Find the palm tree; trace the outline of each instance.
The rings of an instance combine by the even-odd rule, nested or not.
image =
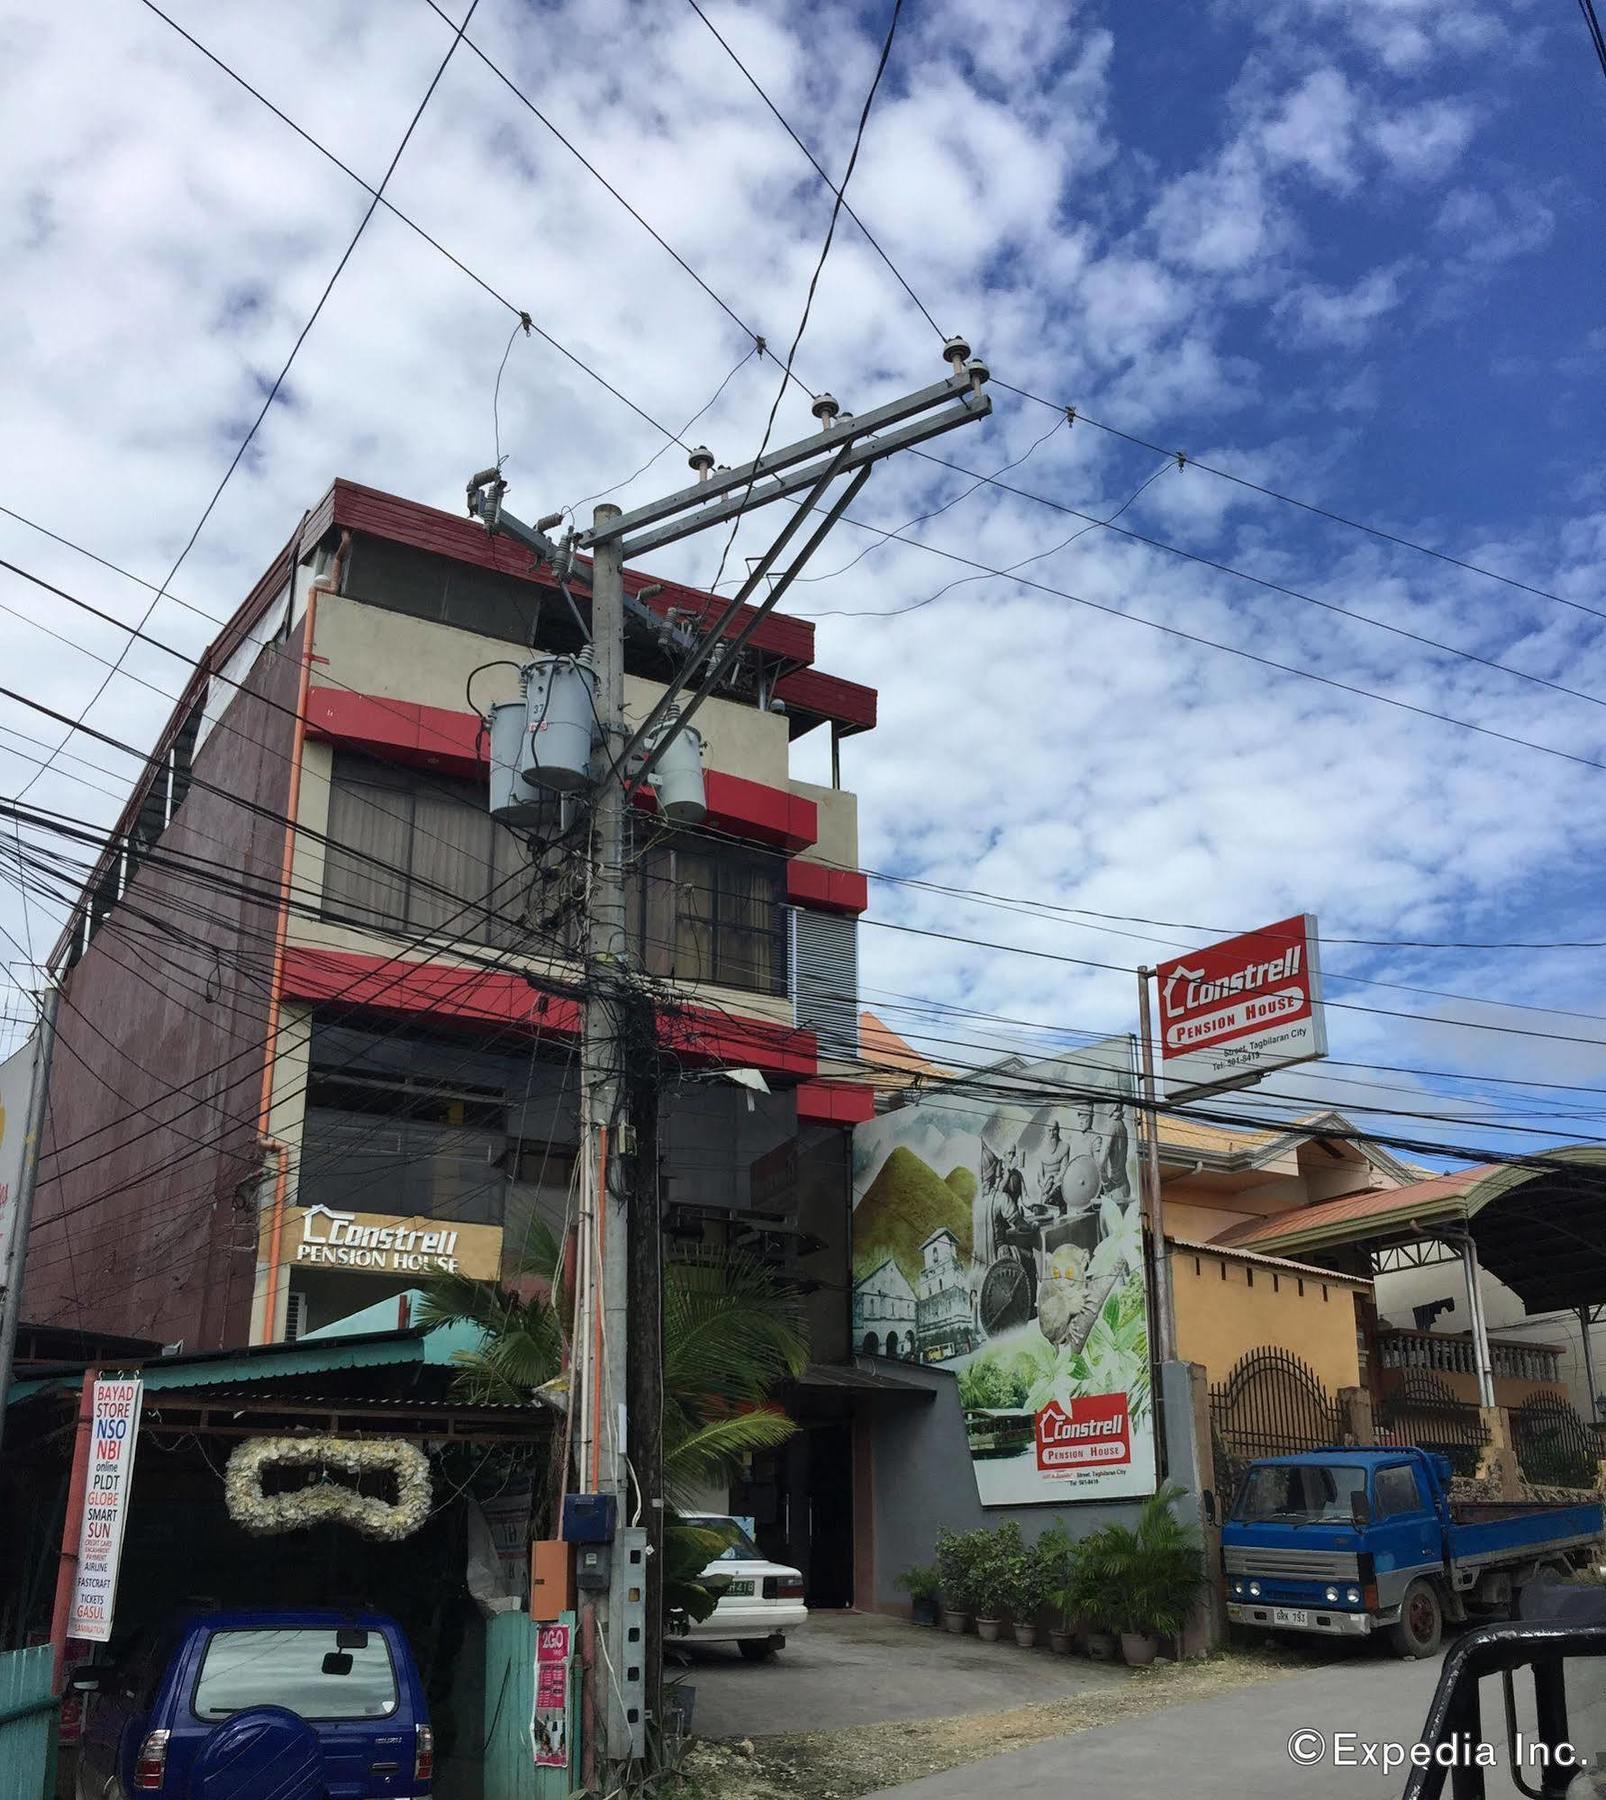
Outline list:
[[[799,1294],[769,1268],[741,1252],[725,1251],[669,1257],[664,1270],[662,1349],[664,1369],[664,1475],[671,1499],[684,1499],[695,1486],[732,1476],[753,1453],[777,1447],[796,1427],[772,1402],[779,1383],[802,1372],[808,1351]],[[550,1229],[536,1221],[523,1271],[543,1283],[535,1297],[460,1275],[438,1275],[427,1284],[418,1317],[425,1325],[468,1321],[485,1334],[478,1349],[457,1352],[459,1391],[475,1402],[520,1404],[562,1375],[569,1316],[568,1289],[560,1280],[561,1248]]]

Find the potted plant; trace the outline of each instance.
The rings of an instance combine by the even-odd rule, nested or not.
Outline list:
[[[1113,1661],[1118,1649],[1113,1626],[1118,1608],[1112,1572],[1113,1552],[1109,1534],[1114,1527],[1107,1526],[1088,1534],[1078,1542],[1069,1563],[1066,1584],[1059,1598],[1067,1629],[1074,1617],[1084,1622],[1088,1655],[1094,1660]]]
[[[1071,1586],[1076,1547],[1065,1525],[1058,1521],[1041,1534],[1036,1546],[1043,1600],[1053,1611],[1057,1621],[1048,1627],[1051,1649],[1058,1654],[1070,1654],[1074,1634],[1072,1624],[1075,1608]]]
[[[936,1565],[913,1565],[896,1577],[896,1585],[910,1595],[912,1619],[915,1623],[935,1627],[938,1622],[938,1603],[941,1590],[941,1579]]]
[[[969,1535],[976,1539],[975,1598],[977,1634],[985,1641],[996,1641],[1001,1633],[1004,1615],[1009,1605],[1010,1572],[1014,1557],[1022,1549],[1018,1526],[1012,1522],[993,1531],[982,1530]]]
[[[1017,1527],[1010,1526],[1003,1529],[1012,1535],[1000,1547],[1000,1581],[1005,1601],[1012,1620],[1016,1643],[1024,1648],[1035,1648],[1037,1636],[1037,1618],[1045,1602],[1048,1590],[1048,1568],[1037,1546],[1028,1547],[1021,1542]]]
[[[1119,1632],[1123,1658],[1132,1666],[1148,1666],[1155,1658],[1158,1636],[1173,1637],[1180,1633],[1206,1581],[1198,1535],[1176,1518],[1171,1506],[1183,1490],[1169,1483],[1144,1502],[1136,1527],[1112,1524],[1097,1535],[1103,1540],[1100,1556],[1103,1612],[1109,1625]]]
[[[962,1634],[975,1606],[975,1543],[976,1533],[958,1533],[943,1527],[938,1533],[936,1547],[936,1564],[941,1603],[941,1621],[944,1630],[956,1634]]]

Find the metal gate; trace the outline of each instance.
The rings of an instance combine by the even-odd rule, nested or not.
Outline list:
[[[0,1654],[0,1800],[50,1800],[55,1787],[55,1754],[59,1701],[52,1693],[53,1651],[47,1645]]]
[[[1529,1484],[1592,1489],[1596,1481],[1599,1452],[1598,1441],[1593,1431],[1563,1396],[1538,1392],[1510,1411],[1513,1445],[1523,1477]]]
[[[1343,1406],[1309,1367],[1288,1351],[1265,1345],[1243,1355],[1224,1381],[1210,1388],[1210,1407],[1217,1485],[1224,1494],[1234,1491],[1246,1465],[1258,1458],[1293,1453],[1346,1442],[1350,1436]]]
[[[1378,1410],[1376,1436],[1380,1444],[1417,1447],[1447,1457],[1456,1476],[1475,1476],[1490,1437],[1479,1406],[1461,1399],[1444,1381],[1434,1375],[1412,1370],[1405,1373],[1399,1385],[1386,1394]]]

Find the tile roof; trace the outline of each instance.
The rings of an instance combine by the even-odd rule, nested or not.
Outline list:
[[[1491,1170],[1479,1167],[1431,1177],[1399,1188],[1350,1195],[1235,1226],[1220,1234],[1216,1243],[1228,1246],[1294,1246],[1322,1242],[1357,1242],[1386,1233],[1390,1226],[1402,1225],[1416,1217],[1456,1216],[1462,1211],[1458,1203]]]

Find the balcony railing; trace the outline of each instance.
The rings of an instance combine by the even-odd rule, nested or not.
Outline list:
[[[1474,1354],[1470,1336],[1382,1327],[1377,1334],[1378,1361],[1383,1369],[1475,1374]],[[1559,1349],[1492,1338],[1490,1344],[1493,1377],[1532,1382],[1559,1383]]]

